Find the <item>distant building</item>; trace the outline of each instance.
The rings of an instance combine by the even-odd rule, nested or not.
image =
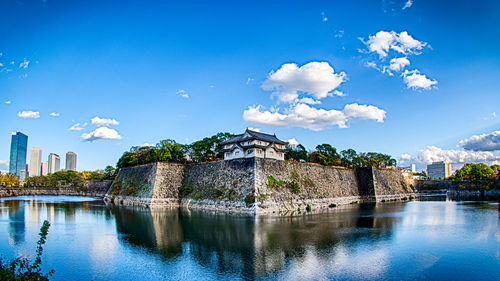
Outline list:
[[[255,157],[262,158],[267,158],[280,160],[284,160],[285,151],[285,146],[289,143],[279,139],[274,135],[254,131],[247,129],[243,134],[235,135],[228,140],[222,142],[224,155],[224,160],[228,160],[244,158],[251,158]]]
[[[42,151],[40,148],[36,147],[32,147],[30,151],[29,173],[28,175],[31,177],[34,176],[40,176],[41,174]]]
[[[65,170],[67,171],[69,170],[76,171],[77,163],[77,154],[73,152],[67,152],[66,155],[66,161]]]
[[[433,178],[447,178],[451,176],[452,174],[452,168],[450,163],[447,163],[443,161],[439,161],[441,162],[433,162],[432,164],[428,165],[427,166],[427,173],[428,177]]]
[[[47,161],[43,162],[42,161],[41,170],[41,175],[44,176],[48,174],[48,168],[49,166]]]
[[[19,178],[18,176],[19,181],[23,183],[26,179],[27,177],[26,170],[21,170],[20,173]]]
[[[60,156],[54,153],[50,153],[48,159],[48,173],[54,173],[60,170]]]
[[[23,169],[26,172],[27,145],[28,141],[28,136],[20,132],[15,132],[17,133],[12,133],[11,144],[10,156],[9,169],[9,173],[10,173],[20,178],[20,173]]]
[[[410,167],[410,169],[412,173],[416,173],[416,164],[411,164]]]

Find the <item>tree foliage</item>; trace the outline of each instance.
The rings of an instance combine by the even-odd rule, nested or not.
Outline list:
[[[224,131],[210,137],[206,137],[201,140],[193,142],[192,144],[188,145],[188,151],[190,159],[195,162],[200,162],[213,161],[219,159],[223,157],[222,150],[223,148],[221,144],[224,141],[230,138],[233,135]]]
[[[299,144],[299,145],[295,147],[287,146],[286,148],[285,159],[289,160],[302,161],[307,161],[307,157],[308,155],[307,151],[303,145]]]
[[[46,241],[50,224],[46,219],[41,226],[39,235],[40,237],[37,243],[36,255],[33,263],[27,258],[22,258],[20,257],[13,260],[9,263],[4,263],[4,261],[0,259],[0,280],[49,280],[49,277],[53,275],[54,270],[50,270],[47,274],[42,273],[41,263],[42,263],[43,246]]]
[[[167,139],[161,141],[155,146],[143,146],[141,147],[137,146],[131,147],[131,149],[123,154],[118,161],[117,168],[120,168],[138,165],[150,163],[158,161],[169,162],[185,162],[185,156],[186,146],[182,144],[178,143],[175,140]]]
[[[8,173],[6,174],[2,174],[0,171],[0,186],[9,187],[18,187],[20,183],[18,178],[12,174]]]
[[[494,170],[483,163],[467,163],[460,169],[456,171],[452,178],[452,179],[457,180],[479,181],[493,179]]]

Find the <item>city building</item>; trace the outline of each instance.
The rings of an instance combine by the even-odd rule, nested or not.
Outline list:
[[[67,171],[69,170],[76,171],[77,163],[77,154],[71,151],[66,153],[66,161],[65,170]]]
[[[452,168],[450,163],[447,163],[443,161],[439,161],[441,162],[433,162],[432,164],[428,165],[427,166],[427,173],[428,177],[433,178],[447,178],[451,176],[452,174]]]
[[[259,132],[248,129],[242,134],[232,136],[229,140],[222,142],[224,155],[224,160],[230,160],[234,159],[258,157],[259,158],[267,158],[271,159],[284,160],[285,151],[285,146],[289,143],[279,139],[274,135]]]
[[[42,162],[41,169],[41,175],[44,176],[48,174],[48,162],[46,161],[44,162]]]
[[[28,177],[29,176],[31,177],[36,176],[41,176],[41,169],[42,155],[42,151],[40,148],[36,147],[32,147],[30,151],[29,171]]]
[[[48,159],[48,173],[54,173],[60,170],[60,156],[54,153],[50,153]]]
[[[23,169],[26,172],[27,145],[28,141],[28,136],[20,132],[15,132],[17,133],[12,133],[11,144],[10,156],[9,169],[9,173],[10,173],[20,178],[20,173]]]
[[[416,164],[411,164],[410,167],[410,169],[412,173],[416,173]]]
[[[27,178],[26,171],[27,170],[21,170],[18,178],[21,183],[25,182],[26,178]]]

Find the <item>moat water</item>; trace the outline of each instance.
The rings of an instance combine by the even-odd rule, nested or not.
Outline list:
[[[51,224],[42,260],[44,270],[55,269],[53,280],[236,280],[241,279],[294,280],[500,280],[500,207],[498,202],[446,201],[419,201],[347,206],[333,209],[329,213],[277,218],[255,218],[179,210],[155,210],[108,207],[100,199],[69,196],[21,196],[0,199],[0,254],[9,259],[19,256],[34,256],[39,229],[43,220],[48,219]]]

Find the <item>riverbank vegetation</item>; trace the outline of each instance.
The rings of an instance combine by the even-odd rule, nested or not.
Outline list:
[[[7,263],[0,259],[0,280],[24,280],[28,281],[35,280],[39,281],[48,280],[50,276],[54,275],[54,270],[51,270],[47,273],[42,273],[41,265],[42,261],[43,247],[46,241],[50,224],[46,219],[41,226],[39,235],[40,237],[37,243],[37,247],[36,254],[34,261],[32,262],[27,258],[23,258],[19,257]]]
[[[129,167],[132,166],[157,162],[196,163],[219,160],[223,159],[223,148],[221,144],[225,140],[229,139],[232,135],[226,132],[221,132],[212,136],[201,139],[190,144],[182,144],[170,139],[163,140],[153,146],[135,146],[121,156],[117,164],[117,168]],[[295,147],[287,146],[287,151],[285,155],[286,160],[314,163],[327,166],[341,166],[350,168],[373,167],[388,168],[396,166],[396,160],[389,155],[374,152],[358,153],[352,149],[348,149],[338,152],[336,148],[329,144],[320,144],[312,151],[307,151],[303,145],[300,144]]]
[[[28,177],[22,187],[35,188],[54,189],[59,188],[65,186],[69,186],[74,187],[78,192],[83,186],[86,181],[99,180],[113,180],[117,170],[110,166],[106,166],[105,170],[89,171],[78,172],[69,170],[67,171],[60,171],[43,176],[38,176]]]

